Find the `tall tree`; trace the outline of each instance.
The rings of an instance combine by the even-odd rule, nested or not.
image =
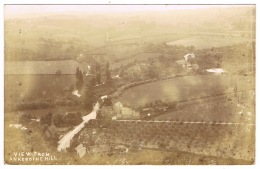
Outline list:
[[[112,79],[111,78],[110,65],[108,61],[107,60],[106,67],[106,79],[108,82]]]
[[[77,90],[80,90],[78,91],[82,90],[84,82],[83,80],[83,76],[82,71],[78,68],[80,67],[77,67],[76,72],[76,86]]]
[[[97,84],[99,84],[100,86],[101,82],[101,75],[99,71],[96,75],[96,80]]]
[[[93,79],[89,82],[91,83],[86,83],[84,86],[83,92],[82,103],[83,107],[87,110],[92,110],[93,106],[93,105],[96,101],[95,93],[94,92],[92,84],[91,86],[92,82],[91,81],[95,79]]]
[[[79,72],[79,67],[77,67],[76,70],[76,77],[78,80]]]
[[[83,87],[84,82],[83,81],[83,75],[82,71],[79,71],[79,89],[77,90],[81,91]]]
[[[100,65],[97,61],[96,64],[96,73],[98,73],[99,72],[100,74],[100,68],[102,67]]]

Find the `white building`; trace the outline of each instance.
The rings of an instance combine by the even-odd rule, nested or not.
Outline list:
[[[115,113],[116,111],[116,115],[117,119],[139,119],[140,117],[140,112],[138,111],[133,110],[127,107],[124,107],[122,103],[121,102],[117,102],[118,103],[115,103],[113,108],[114,108]]]

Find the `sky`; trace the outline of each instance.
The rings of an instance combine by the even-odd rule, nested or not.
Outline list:
[[[42,14],[61,13],[82,12],[87,13],[87,12],[91,13],[122,12],[128,12],[149,11],[157,11],[178,10],[189,10],[202,9],[216,7],[222,8],[231,7],[236,7],[233,5],[5,5],[4,9],[5,13],[4,13],[6,18],[18,17],[23,15],[35,13]]]

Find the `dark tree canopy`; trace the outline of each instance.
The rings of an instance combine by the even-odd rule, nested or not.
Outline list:
[[[111,78],[110,65],[108,61],[106,64],[106,73],[105,71],[106,75],[106,79],[108,82],[112,79]]]
[[[82,90],[84,83],[83,78],[83,74],[81,70],[80,71],[79,66],[76,70],[76,87],[80,92]]]
[[[92,84],[92,79],[89,84],[85,84],[84,87],[83,92],[82,103],[83,107],[87,110],[92,110],[93,106],[93,105],[96,101],[96,99],[94,91]]]

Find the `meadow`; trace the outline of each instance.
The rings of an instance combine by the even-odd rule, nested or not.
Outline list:
[[[237,45],[235,44],[243,43],[247,42],[248,43],[252,41],[251,37],[233,36],[227,34],[225,35],[203,35],[193,36],[186,38],[185,38],[170,42],[166,43],[169,45],[178,45],[189,46],[193,46],[197,49],[200,49],[215,48],[219,47]]]
[[[75,86],[75,83],[76,79],[75,75],[62,75],[58,76],[54,75],[5,75],[5,82],[4,80],[5,88],[5,105],[8,106],[12,106],[15,104],[14,103],[26,101],[33,101],[43,99],[52,101],[60,97],[64,97],[69,90],[70,86]]]
[[[228,92],[232,92],[236,84],[238,90],[253,89],[254,81],[252,77],[242,76],[229,76],[203,75],[201,76],[189,76],[179,77],[167,80],[160,81],[146,84],[138,86],[125,90],[122,94],[118,99],[118,101],[130,106],[136,107],[144,105],[147,103],[153,102],[160,99],[163,101],[185,101],[205,97],[209,97],[209,96],[213,97],[216,95],[223,94]]]

